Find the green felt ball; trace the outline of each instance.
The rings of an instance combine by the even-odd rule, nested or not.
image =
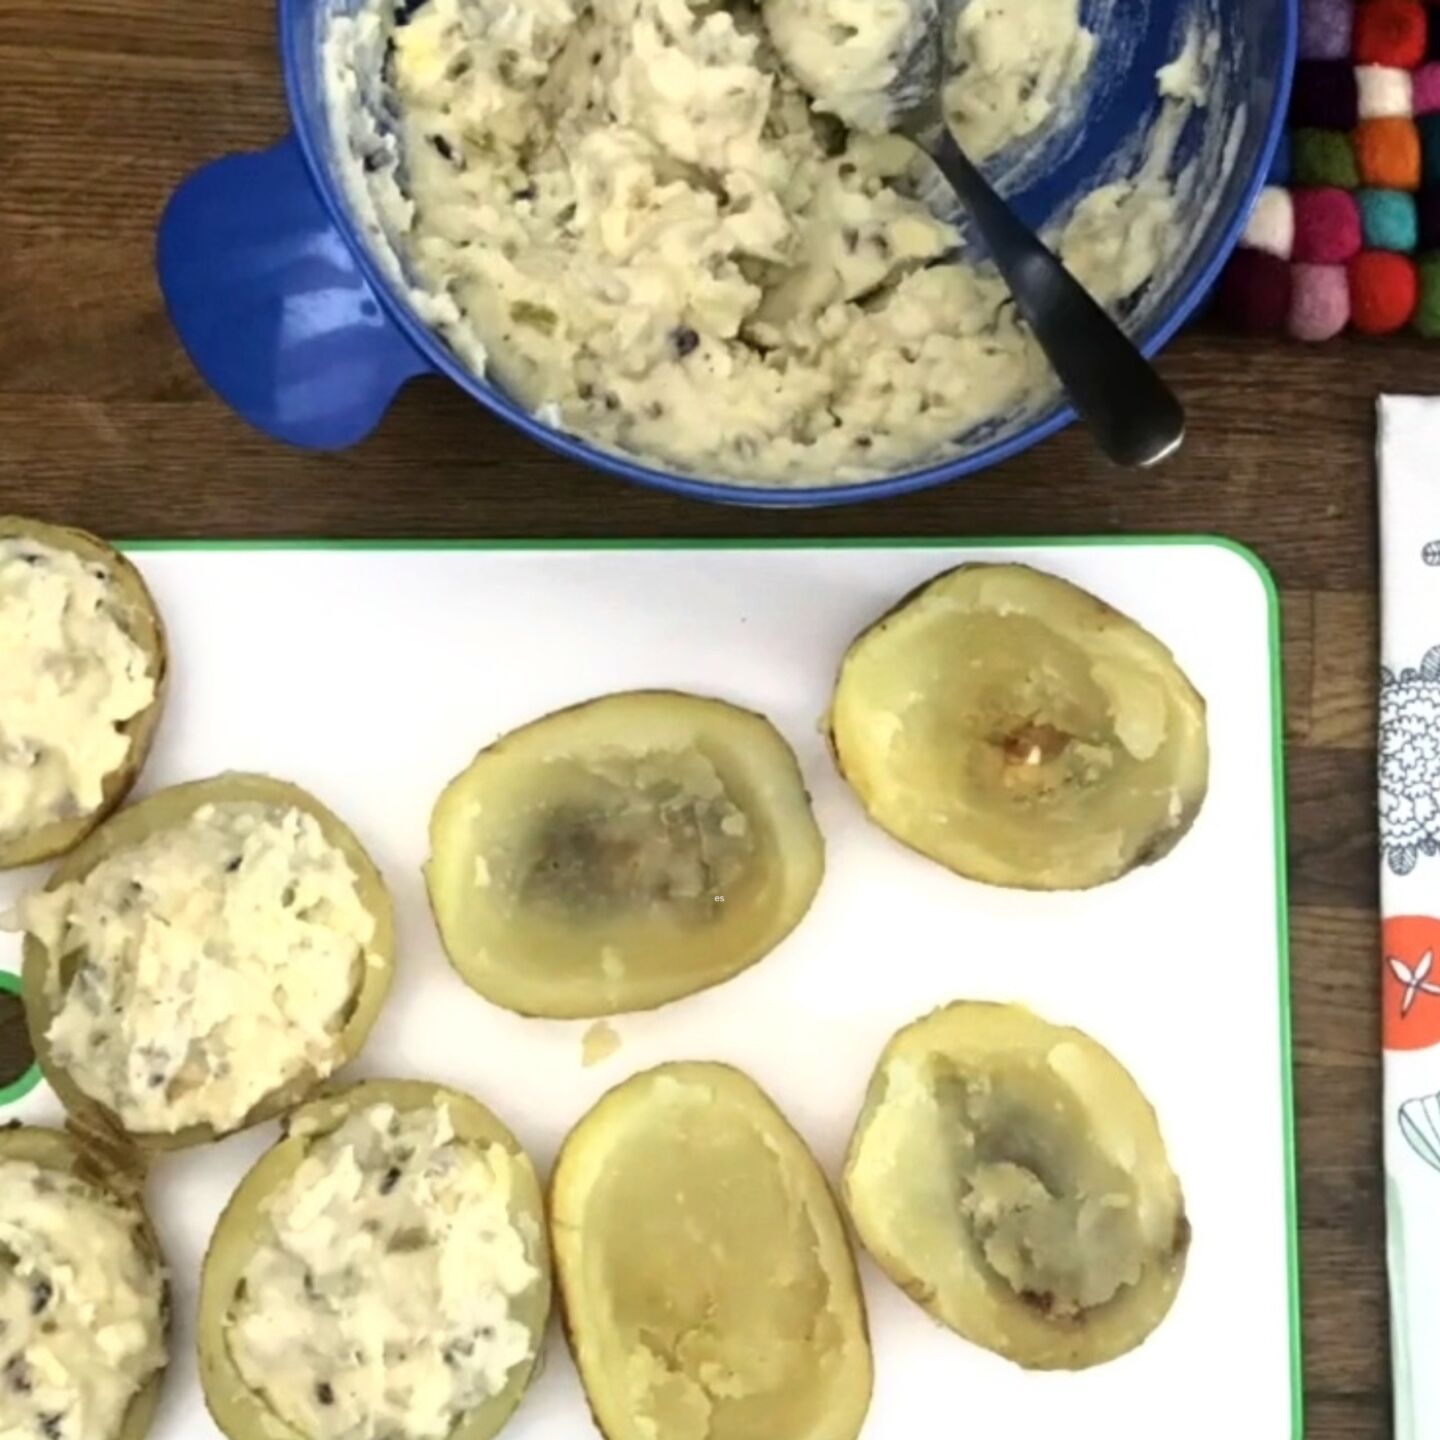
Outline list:
[[[1361,212],[1364,243],[1370,249],[1412,254],[1418,245],[1419,236],[1418,215],[1414,197],[1406,192],[1377,189],[1363,189],[1357,195]]]
[[[1419,305],[1413,323],[1416,330],[1425,338],[1440,339],[1440,253],[1425,258],[1419,262],[1420,290]]]
[[[1342,132],[1299,127],[1293,134],[1292,155],[1292,183],[1301,186],[1331,186],[1353,190],[1359,183],[1359,173],[1351,135]]]

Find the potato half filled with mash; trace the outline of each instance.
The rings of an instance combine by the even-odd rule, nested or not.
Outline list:
[[[566,1139],[552,1177],[550,1208],[555,1259],[568,1337],[598,1428],[611,1440],[855,1440],[868,1410],[872,1367],[863,1300],[847,1235],[824,1176],[805,1144],[762,1090],[740,1071],[714,1063],[674,1063],[638,1074],[606,1094]]]
[[[23,989],[28,1029],[41,1070],[73,1114],[100,1116],[145,1148],[168,1149],[202,1143],[286,1111],[359,1051],[389,989],[394,953],[393,909],[382,878],[355,836],[313,796],[285,782],[257,775],[229,774],[160,791],[112,817],[58,868],[44,889],[21,900],[9,922],[25,931]]]
[[[168,1359],[168,1287],[161,1247],[142,1203],[140,1181],[122,1162],[62,1131],[34,1128],[0,1130],[0,1434],[8,1440],[143,1440],[153,1420]]]
[[[667,691],[610,695],[545,717],[508,734],[481,753],[443,792],[433,811],[426,879],[444,947],[462,977],[489,1000],[524,1014],[582,1018],[647,1009],[727,980],[765,956],[798,924],[814,898],[824,868],[823,844],[794,753],[765,718],[716,700]]]
[[[1179,1183],[1173,1172],[1154,1111],[1130,1075],[1108,1051],[1081,1031],[1053,1025],[1020,1007],[957,1002],[907,1026],[893,1037],[879,1059],[850,1146],[844,1173],[845,1202],[862,1242],[892,1279],[932,1315],[960,1335],[1030,1369],[1081,1369],[1111,1360],[1141,1344],[1170,1311],[1183,1277],[1191,1233]]]
[[[0,515],[0,870],[37,863],[72,849],[122,801],[141,771],[158,726],[166,693],[167,653],[165,633],[156,605],[138,570],[102,541],[86,532]]]
[[[971,564],[942,575],[900,603],[854,641],[842,664],[828,720],[837,764],[871,817],[897,839],[962,875],[995,885],[1042,890],[1084,889],[1108,882],[1168,854],[1192,826],[1208,790],[1209,752],[1205,703],[1166,647],[1141,626],[1074,584],[1024,565]]]
[[[477,1100],[454,1090],[421,1081],[366,1081],[307,1103],[291,1117],[284,1136],[247,1174],[219,1221],[203,1265],[199,1330],[201,1380],[211,1416],[231,1440],[363,1440],[490,1440],[510,1418],[538,1367],[549,1312],[551,1283],[542,1194],[531,1162],[509,1129]]]

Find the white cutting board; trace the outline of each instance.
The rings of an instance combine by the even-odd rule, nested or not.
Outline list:
[[[1254,558],[1219,542],[754,547],[139,547],[136,554],[171,628],[174,680],[169,712],[143,783],[145,790],[229,768],[269,771],[309,787],[353,826],[385,872],[398,904],[400,965],[392,997],[354,1074],[414,1075],[466,1088],[500,1113],[546,1170],[565,1131],[602,1092],[634,1071],[666,1059],[719,1058],[742,1066],[767,1088],[835,1177],[874,1060],[893,1030],[956,997],[1023,1001],[1055,1021],[1079,1025],[1113,1050],[1156,1105],[1195,1228],[1189,1271],[1171,1316],[1137,1353],[1080,1375],[1028,1374],[936,1327],[864,1260],[878,1379],[864,1440],[970,1435],[1165,1440],[1292,1440],[1300,1431],[1290,1124],[1274,589]],[[527,1021],[483,1002],[448,969],[429,918],[420,873],[430,806],[445,783],[501,731],[560,706],[626,687],[673,687],[717,695],[768,714],[797,749],[828,845],[828,873],[812,913],[775,953],[724,987],[615,1023],[623,1047],[596,1068],[581,1068],[582,1022]],[[846,642],[917,583],[966,559],[1019,558],[1077,581],[1134,616],[1169,644],[1209,703],[1213,754],[1210,796],[1193,831],[1162,864],[1090,894],[1043,896],[978,887],[908,852],[869,824],[831,765],[818,726]],[[173,1271],[177,1308],[173,1369],[154,1440],[199,1440],[216,1432],[202,1408],[191,1345],[196,1279],[209,1232],[231,1189],[276,1134],[274,1125],[156,1164],[150,1198]],[[593,1433],[573,1368],[555,1333],[547,1367],[506,1432],[507,1440],[569,1440]],[[60,1118],[43,1085],[0,1117]],[[0,876],[0,906],[44,875]],[[20,966],[16,941],[1,936],[0,970]]]

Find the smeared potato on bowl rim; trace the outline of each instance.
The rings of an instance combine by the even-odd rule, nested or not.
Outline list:
[[[844,657],[828,718],[832,748],[839,769],[874,821],[903,843],[963,876],[992,885],[1039,890],[1080,890],[1107,883],[1168,854],[1188,831],[1202,807],[1208,785],[1209,753],[1205,703],[1164,645],[1131,619],[1068,581],[1019,564],[970,564],[941,575],[901,602],[857,639]]]

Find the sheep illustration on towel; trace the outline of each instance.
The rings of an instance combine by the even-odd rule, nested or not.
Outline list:
[[[1379,813],[1382,849],[1387,865],[1397,876],[1412,873],[1420,859],[1440,854],[1440,645],[1425,654],[1418,668],[1406,668],[1397,672],[1382,666],[1379,727]]]

